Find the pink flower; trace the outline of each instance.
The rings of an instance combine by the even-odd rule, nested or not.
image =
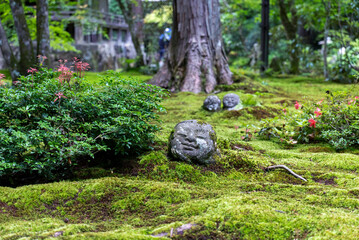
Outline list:
[[[89,64],[85,62],[79,61],[79,59],[75,58],[74,59],[74,65],[78,75],[80,78],[83,77],[82,72],[86,71],[90,68]]]
[[[357,100],[359,97],[357,96],[355,96],[355,100]]]
[[[45,59],[44,60],[48,58],[46,56],[38,55],[37,58],[41,59]]]
[[[352,105],[350,104],[354,102],[354,101],[352,98],[348,103],[348,105]]]
[[[316,111],[314,111],[314,114],[317,116],[315,117],[320,117],[318,116],[322,115],[322,113],[320,109],[318,107]]]
[[[42,66],[44,62],[47,58],[46,56],[38,55],[37,58],[39,59],[40,65],[41,66]]]
[[[55,94],[57,97],[54,101],[55,103],[58,99],[60,101],[61,98],[66,98],[68,97],[64,96],[62,92],[59,92]]]
[[[0,79],[2,79],[6,77],[5,75],[0,73]]]
[[[317,101],[317,105],[321,105],[324,99],[320,100],[318,103]]]
[[[31,68],[27,70],[28,73],[32,73],[32,74],[38,71],[36,68],[33,68],[29,67]]]
[[[316,121],[312,118],[311,118],[307,121],[310,123],[310,127],[314,127],[315,129],[316,125]]]
[[[287,109],[282,109],[282,110],[285,115],[287,111],[285,110]]]
[[[300,104],[299,104],[296,100],[295,109],[299,109],[303,106]]]
[[[59,68],[58,69],[59,72],[61,72],[60,76],[58,77],[60,84],[62,84],[64,80],[65,81],[69,83],[72,77],[73,73],[70,69],[63,64],[60,64]]]

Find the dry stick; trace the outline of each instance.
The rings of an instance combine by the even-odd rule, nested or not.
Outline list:
[[[273,170],[277,168],[282,168],[286,170],[292,175],[295,177],[300,179],[306,182],[307,182],[307,180],[301,176],[295,173],[290,169],[284,165],[273,165],[275,166],[270,166],[265,168],[265,171],[269,171]]]

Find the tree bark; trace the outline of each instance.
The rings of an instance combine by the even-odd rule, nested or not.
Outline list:
[[[10,71],[11,77],[14,80],[18,78],[19,76],[18,66],[18,62],[13,53],[7,38],[3,27],[0,18],[0,48],[6,64],[8,67]]]
[[[325,8],[326,15],[326,19],[324,29],[324,36],[323,55],[323,61],[324,65],[323,68],[325,80],[327,81],[329,80],[328,63],[327,59],[328,49],[327,44],[328,46],[327,38],[328,40],[329,32],[329,28],[330,14],[331,4],[329,0],[326,4],[323,0],[322,1],[322,2]]]
[[[37,55],[40,55],[49,57],[50,49],[50,38],[49,27],[48,6],[48,1],[46,0],[37,0],[37,9],[36,7],[37,13],[36,23],[37,25]],[[46,59],[44,64],[48,65],[48,60],[50,59]]]
[[[171,89],[171,91],[185,91],[198,93],[204,90],[206,93],[212,92],[217,84],[232,84],[232,74],[229,69],[228,62],[224,50],[222,42],[221,28],[219,6],[219,0],[173,0],[173,25],[172,36],[165,63],[160,70],[149,83]]]
[[[299,72],[299,51],[297,33],[298,19],[297,12],[295,8],[295,0],[290,0],[288,4],[285,3],[284,0],[278,0],[278,4],[280,13],[280,17],[283,27],[284,27],[287,39],[291,42],[290,45],[290,50],[289,54],[290,58],[290,73],[294,74],[298,74]],[[288,10],[288,8],[291,13],[291,20],[289,19],[287,14]]]
[[[135,48],[138,59],[136,63],[137,66],[141,66],[145,65],[146,61],[144,51],[144,45],[143,22],[143,8],[141,0],[136,0],[134,3],[133,0],[117,0],[118,3],[123,15],[125,20],[129,27],[130,34]]]
[[[10,7],[13,15],[15,29],[17,33],[18,37],[20,54],[20,59],[18,69],[21,75],[25,75],[27,70],[35,63],[35,57],[32,43],[30,35],[23,8],[21,0],[9,0]]]

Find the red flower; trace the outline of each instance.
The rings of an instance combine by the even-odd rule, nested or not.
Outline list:
[[[322,113],[320,109],[318,107],[316,111],[314,111],[314,113],[316,116],[317,117],[321,115],[322,115]]]
[[[27,70],[28,73],[32,73],[33,75],[33,73],[39,71],[35,68],[33,68],[29,67],[31,68]]]
[[[57,92],[59,93],[55,94],[57,97],[54,101],[55,103],[58,99],[60,101],[61,98],[66,98],[68,97],[64,96],[62,92]]]
[[[295,109],[299,109],[303,106],[300,104],[299,104],[296,100]]]
[[[316,125],[316,121],[312,118],[307,121],[310,123],[310,127],[314,127],[315,129]]]
[[[282,109],[283,113],[286,114],[286,109]]]

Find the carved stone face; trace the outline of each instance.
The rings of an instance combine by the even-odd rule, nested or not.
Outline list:
[[[240,100],[238,95],[232,93],[225,95],[223,98],[223,105],[225,109],[229,109],[233,108],[237,105],[238,105]]]
[[[221,101],[217,96],[213,95],[211,95],[206,98],[203,105],[203,108],[209,111],[219,111],[221,108]]]
[[[174,158],[191,163],[207,164],[214,163],[214,154],[218,154],[215,139],[215,133],[211,125],[205,123],[201,124],[194,120],[187,120],[189,121],[184,121],[176,125],[173,133],[170,137],[170,153]]]

